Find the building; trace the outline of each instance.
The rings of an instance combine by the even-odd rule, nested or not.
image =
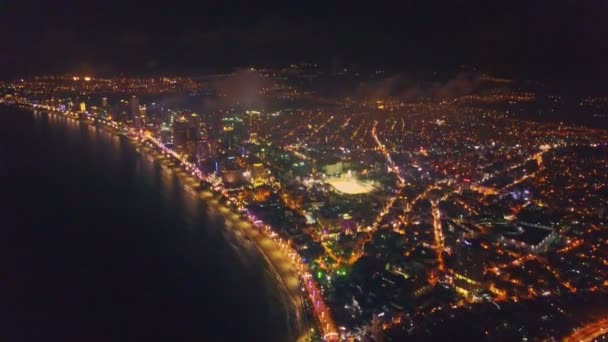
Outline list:
[[[234,128],[230,126],[223,126],[221,136],[221,144],[223,149],[229,151],[234,149],[235,145],[234,140],[235,140],[234,133]]]
[[[251,179],[254,187],[258,187],[263,185],[266,184],[266,175],[264,165],[261,163],[257,162],[252,164],[251,171]]]
[[[137,128],[140,129],[144,126],[146,119],[146,114],[147,110],[145,105],[139,107],[138,114],[135,119],[135,123]]]
[[[185,152],[189,155],[196,155],[197,149],[199,144],[200,136],[200,131],[199,127],[190,120],[188,123],[186,134],[186,143]]]
[[[465,298],[474,300],[479,297],[480,293],[483,289],[483,274],[485,265],[483,261],[487,258],[484,254],[484,249],[480,246],[481,242],[474,239],[467,239],[461,236],[453,246],[454,252],[449,261],[453,270],[453,284],[456,292]]]
[[[189,125],[188,120],[183,116],[179,116],[173,124],[173,144],[176,149],[181,149],[183,150],[186,146],[188,135],[188,129]]]
[[[140,109],[139,102],[138,98],[134,95],[130,98],[129,103],[130,110],[129,113],[129,119],[133,121],[137,130],[141,129],[142,125],[142,123],[140,115]]]
[[[135,116],[136,118],[139,114],[139,102],[138,98],[134,95],[130,98],[129,102],[130,110],[130,119],[135,120]]]
[[[164,144],[168,144],[166,143],[170,142],[171,129],[164,124],[161,127],[160,132],[160,136],[161,142]]]
[[[197,143],[200,139],[201,136],[200,131],[201,121],[200,116],[195,113],[190,114],[189,123],[188,135],[187,140],[191,142]]]
[[[250,173],[249,173],[242,169],[225,169],[221,171],[222,179],[223,183],[228,186],[240,186],[250,182]]]
[[[259,111],[255,111],[246,111],[247,117],[247,129],[249,136],[249,141],[252,143],[257,143],[260,136],[261,124],[261,114]]]
[[[252,172],[252,177],[257,178],[263,177],[264,175],[264,166],[262,163],[256,162],[258,163],[254,163],[253,162],[251,174]]]
[[[221,137],[222,147],[226,150],[234,150],[240,145],[243,140],[244,129],[243,120],[235,116],[231,116],[229,117],[224,117],[222,120],[222,132]]]
[[[192,113],[190,116],[190,121],[191,127],[195,128],[196,136],[196,138],[194,139],[198,140],[200,139],[201,123],[201,117],[197,114],[196,113]]]
[[[523,249],[533,253],[539,253],[545,251],[549,244],[556,239],[558,235],[552,227],[538,224],[523,222],[519,222],[513,225],[495,225],[494,228],[495,232],[499,233],[497,241],[501,243],[505,246],[510,246]]]
[[[380,316],[385,314],[381,313],[379,314],[373,314],[372,318],[371,327],[371,333],[373,338],[375,342],[380,342],[384,341],[384,335],[382,325],[382,321],[380,320]]]
[[[353,219],[350,214],[346,213],[347,214],[343,214],[342,219],[342,225],[341,223],[342,229],[342,233],[346,235],[350,235],[355,233],[356,231],[357,233],[357,227],[356,223]]]
[[[108,105],[108,99],[105,97],[104,96],[101,100],[101,107],[106,108]]]
[[[142,120],[145,120],[145,118],[147,114],[147,109],[145,105],[143,105],[139,107],[139,115]]]
[[[80,112],[83,113],[87,112],[86,111],[86,104],[85,102],[81,102],[79,108],[80,108]]]

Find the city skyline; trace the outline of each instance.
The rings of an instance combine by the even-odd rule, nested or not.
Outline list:
[[[65,340],[67,336],[96,340],[147,340],[150,335],[172,340],[379,342],[411,340],[516,341],[593,341],[608,338],[608,77],[608,1],[502,1],[302,2],[298,3],[228,2],[172,3],[33,1],[0,4],[3,52],[0,56],[0,93],[2,178],[7,188],[6,238],[11,266],[5,294],[9,313],[8,340]]]
[[[458,336],[508,339],[600,336],[606,322],[597,319],[599,307],[588,311],[576,301],[601,301],[607,290],[606,219],[608,200],[603,191],[608,183],[603,171],[607,166],[608,98],[604,96],[548,93],[543,84],[518,81],[473,70],[460,71],[447,77],[435,74],[397,75],[344,69],[330,72],[314,64],[304,63],[281,68],[239,68],[230,73],[200,76],[110,77],[47,75],[0,83],[0,104],[85,128],[103,131],[132,145],[162,170],[174,174],[189,194],[213,207],[230,222],[227,229],[255,244],[269,260],[296,318],[294,332],[305,340],[350,341],[371,339],[436,338],[456,332],[454,325],[476,322]],[[537,307],[543,316],[515,314],[528,307]],[[493,313],[482,320],[478,315],[489,310]]]
[[[65,2],[63,6],[35,0],[31,5],[19,2],[5,4],[0,22],[6,34],[3,44],[8,52],[0,58],[1,77],[6,78],[49,73],[88,73],[99,76],[115,73],[210,72],[225,71],[236,66],[276,67],[303,62],[313,62],[330,69],[342,67],[381,68],[390,72],[409,71],[453,71],[461,65],[470,65],[485,71],[512,78],[549,81],[572,90],[582,87],[597,88],[607,79],[608,71],[602,57],[607,53],[606,30],[602,17],[608,10],[604,1],[577,3],[563,1],[513,2],[468,1],[449,4],[434,1],[366,4],[348,3],[317,4],[311,2],[280,6],[268,3],[224,3],[176,4],[168,7],[150,4],[144,7],[128,2]]]

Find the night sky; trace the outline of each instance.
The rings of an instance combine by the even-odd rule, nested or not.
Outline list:
[[[184,4],[174,1],[163,1],[159,4],[149,4],[144,1],[49,1],[7,0],[0,3],[0,29],[3,33],[0,57],[0,77],[7,78],[49,72],[88,72],[98,75],[120,72],[133,73],[214,71],[237,66],[261,65],[270,66],[309,61],[328,67],[346,65],[404,71],[447,71],[464,64],[476,66],[483,70],[521,78],[599,84],[608,80],[608,2],[600,0],[576,1],[391,1],[342,2],[286,1],[272,4],[258,1],[200,1]]]

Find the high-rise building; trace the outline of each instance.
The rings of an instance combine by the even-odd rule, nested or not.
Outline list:
[[[164,124],[161,126],[160,133],[160,138],[162,143],[165,144],[169,142],[170,141],[171,129]]]
[[[83,113],[87,112],[86,111],[86,104],[85,102],[81,102],[79,108],[80,108],[80,112]]]
[[[179,116],[173,124],[173,143],[175,148],[179,148],[184,149],[188,140],[188,133],[189,123],[185,116]]]
[[[454,251],[453,255],[448,260],[450,267],[453,271],[453,284],[457,292],[464,297],[471,298],[479,294],[482,289],[483,281],[484,264],[483,260],[485,260],[484,250],[480,245],[481,242],[475,239],[468,239],[463,236],[456,240],[452,246]]]
[[[253,143],[257,143],[260,135],[261,123],[261,113],[258,111],[246,111],[247,117],[247,129],[249,136],[249,141]]]
[[[139,114],[139,101],[137,97],[138,96],[133,95],[130,100],[129,102],[130,108],[130,117],[133,121]]]
[[[255,162],[257,163],[253,163],[251,173],[253,178],[261,178],[263,177],[265,173],[263,164],[259,162]]]
[[[221,136],[222,146],[224,149],[229,151],[234,149],[234,128],[231,126],[223,126]]]
[[[257,162],[252,164],[251,171],[251,179],[254,187],[263,186],[266,182],[266,176],[264,166],[262,163]]]
[[[191,124],[188,128],[187,133],[187,140],[188,142],[197,143],[199,140],[200,135],[199,131],[200,132],[198,128],[192,125]]]
[[[104,109],[105,108],[108,106],[108,101],[107,97],[103,97],[101,100],[101,105]]]
[[[144,105],[142,106],[140,106],[139,109],[138,114],[135,119],[136,123],[136,127],[139,129],[143,127],[145,123],[146,119],[146,106]]]
[[[375,342],[380,342],[384,341],[384,336],[382,326],[382,322],[380,319],[380,314],[373,314],[372,319],[371,326],[371,330],[372,336]]]
[[[244,132],[244,128],[243,121],[241,118],[234,116],[224,117],[222,120],[222,142],[227,149],[232,150],[237,148],[243,140]]]
[[[343,214],[342,219],[341,225],[343,234],[348,235],[355,233],[357,230],[356,223],[349,213],[345,213],[347,214]]]
[[[142,128],[142,120],[140,114],[140,109],[138,97],[134,95],[130,98],[129,103],[130,110],[129,114],[129,118],[134,122],[135,126],[138,130]]]
[[[201,120],[200,116],[193,112],[190,116],[190,127],[188,136],[188,140],[192,141],[197,142],[200,140],[200,132]]]

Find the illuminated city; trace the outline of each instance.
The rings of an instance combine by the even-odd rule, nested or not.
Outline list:
[[[464,32],[482,46],[504,37],[504,46],[482,49],[446,29],[425,33],[409,47],[395,47],[412,34],[391,31],[401,17],[384,13],[382,19],[348,21],[338,13],[320,21],[331,28],[334,20],[362,36],[360,46],[350,31],[326,29],[326,38],[307,23],[300,32],[277,18],[260,23],[241,12],[241,25],[208,24],[215,29],[196,31],[178,17],[153,24],[185,28],[173,46],[171,29],[157,33],[130,31],[115,42],[111,33],[99,34],[100,45],[130,47],[111,54],[84,42],[78,48],[89,60],[123,58],[124,68],[103,68],[103,63],[38,70],[33,67],[0,81],[0,108],[9,128],[16,117],[26,117],[34,133],[53,141],[77,141],[90,150],[44,151],[44,138],[34,150],[53,160],[37,173],[53,175],[53,163],[69,165],[75,183],[104,192],[120,183],[77,180],[98,167],[141,188],[143,195],[132,196],[122,212],[96,197],[78,199],[95,206],[94,216],[65,204],[65,210],[92,222],[111,215],[133,227],[139,219],[161,217],[152,210],[122,219],[148,198],[168,207],[181,200],[172,184],[192,198],[178,205],[204,208],[204,225],[186,215],[187,236],[218,234],[238,258],[262,264],[262,276],[277,286],[269,290],[287,340],[302,341],[355,341],[368,342],[420,340],[495,341],[603,341],[608,338],[608,93],[601,86],[605,61],[591,57],[588,65],[598,67],[597,80],[587,82],[585,63],[573,55],[556,56],[550,67],[521,60],[556,54],[557,48],[527,47],[519,60],[504,52],[522,38],[508,33],[512,24],[487,36],[463,22]],[[225,325],[205,338],[221,340],[225,330],[246,329],[247,323],[231,309],[221,310],[230,294],[222,294],[221,285],[195,290],[184,270],[229,278],[231,266],[219,256],[200,257],[208,268],[196,264],[196,243],[178,245],[194,251],[161,277],[178,279],[174,296],[161,303],[141,281],[142,311],[179,312],[170,303],[187,303],[195,292],[218,298],[199,300]],[[47,191],[30,176],[35,196],[24,196],[24,204],[39,195],[52,207],[66,201],[61,189]],[[246,298],[260,296],[242,282],[236,302],[259,330],[263,320],[252,320],[260,308],[245,308]],[[27,169],[29,152],[18,152],[29,132],[11,139],[7,148],[26,161],[13,169]],[[363,62],[347,62],[329,52],[301,53],[319,37],[320,50],[334,48]],[[160,227],[148,224],[155,248],[174,238],[164,230],[178,221]],[[62,295],[48,295],[58,308],[93,299],[71,296],[62,288]],[[139,340],[143,335],[120,335],[73,334],[84,340],[114,340],[108,336]],[[82,270],[112,268],[111,263],[87,262],[87,248],[81,248]],[[468,62],[433,68],[447,48],[457,51],[445,57]],[[583,76],[550,77],[577,62]],[[140,298],[111,287],[108,302]],[[155,275],[155,266],[146,265],[143,256],[129,266]],[[94,238],[127,245],[129,233]],[[418,71],[414,63],[425,51],[434,57]],[[117,160],[105,169],[87,157]],[[107,138],[113,153],[90,142]],[[146,179],[156,179],[165,190],[156,193]],[[159,55],[142,64],[137,58],[153,51]],[[185,51],[194,51],[204,59],[193,63]],[[380,25],[368,35],[353,28]],[[129,254],[109,247],[102,255]],[[302,62],[321,56],[331,63]],[[559,37],[575,48],[574,37]],[[529,70],[544,70],[536,81]],[[559,36],[549,29],[541,37]],[[211,226],[221,227],[221,233],[212,233]],[[276,21],[289,28],[283,34]],[[133,64],[147,65],[144,73]],[[164,254],[150,252],[161,261]],[[48,269],[61,269],[59,261]],[[124,159],[130,150],[136,156]]]
[[[449,317],[456,320],[470,310],[495,310],[528,302],[555,307],[543,327],[537,322],[498,326],[488,323],[486,334],[537,338],[568,334],[568,320],[561,297],[606,295],[608,271],[605,222],[608,199],[605,195],[608,142],[608,132],[558,123],[537,123],[517,117],[537,98],[532,88],[523,92],[492,90],[494,85],[515,82],[483,75],[470,74],[490,95],[468,95],[449,99],[414,101],[397,98],[320,98],[313,89],[298,89],[297,82],[316,68],[296,65],[281,69],[248,69],[209,78],[98,79],[86,76],[41,77],[3,84],[3,104],[66,117],[123,135],[186,177],[186,184],[203,198],[214,198],[251,228],[246,234],[266,239],[280,251],[277,268],[285,267],[285,281],[301,290],[306,301],[297,306],[312,316],[317,335],[327,340],[359,338],[368,332],[376,335],[404,333],[422,337],[427,326]],[[154,102],[144,103],[140,96],[178,92],[197,93],[207,88],[207,97],[239,96],[221,88],[222,82],[259,77],[258,104],[240,105],[238,97],[206,112],[195,112],[187,108],[175,108]],[[292,109],[294,103],[301,103],[302,109]]]

